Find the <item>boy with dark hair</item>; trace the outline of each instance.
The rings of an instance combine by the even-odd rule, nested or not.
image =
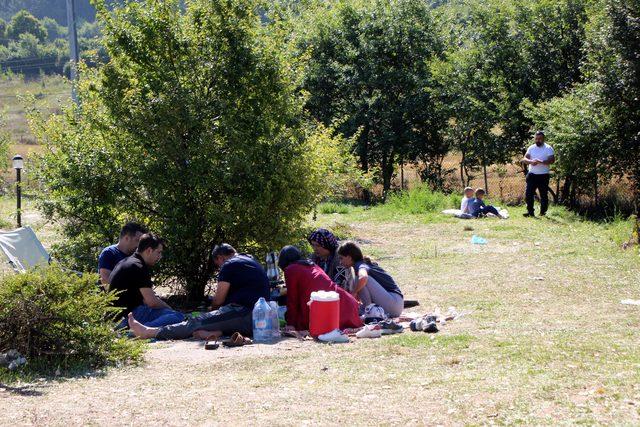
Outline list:
[[[165,243],[161,238],[149,233],[141,236],[136,252],[131,256],[119,262],[110,275],[111,288],[119,292],[114,305],[123,308],[122,316],[132,315],[143,324],[151,326],[161,326],[178,322],[184,320],[184,315],[174,310],[157,296],[153,290],[150,270],[161,258]]]
[[[98,272],[100,277],[100,281],[105,290],[109,290],[109,276],[117,264],[124,259],[133,254],[137,247],[141,236],[145,233],[147,233],[147,229],[143,225],[133,222],[128,222],[122,228],[120,234],[118,243],[104,248],[98,258]]]
[[[485,205],[483,199],[486,193],[484,189],[478,188],[475,193],[475,199],[472,200],[469,205],[471,215],[475,218],[486,216],[488,214],[492,214],[500,218],[504,218],[495,207]]]
[[[195,318],[161,327],[150,327],[138,321],[136,317],[129,314],[129,326],[135,335],[142,338],[173,339],[183,339],[191,337],[197,331],[203,331],[197,334],[200,338],[218,337],[223,334],[228,335],[238,332],[244,335],[251,335],[253,329],[252,314],[253,306],[260,297],[268,298],[269,292],[269,280],[263,267],[250,256],[243,254],[238,254],[234,248],[227,244],[216,245],[212,252],[212,256],[215,266],[219,269],[217,286],[212,305],[212,311],[202,314]]]

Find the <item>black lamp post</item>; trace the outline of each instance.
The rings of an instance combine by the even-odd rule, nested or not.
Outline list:
[[[24,166],[24,161],[22,156],[18,154],[14,156],[12,160],[13,164],[13,167],[16,171],[16,185],[17,207],[17,226],[20,227],[22,226],[21,221],[21,171]]]

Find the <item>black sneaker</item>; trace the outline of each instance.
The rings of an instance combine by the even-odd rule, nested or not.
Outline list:
[[[423,331],[427,333],[436,333],[439,331],[438,329],[435,321],[433,321],[431,322],[425,323],[424,327],[423,325]]]
[[[545,216],[546,216],[546,212],[540,212],[539,216],[542,216],[540,217]]]
[[[393,334],[402,333],[404,328],[402,326],[391,320],[386,320],[384,321],[378,323],[378,324],[381,328],[382,335],[388,335]]]
[[[523,217],[533,217],[536,216],[532,213],[525,213],[524,212]]]

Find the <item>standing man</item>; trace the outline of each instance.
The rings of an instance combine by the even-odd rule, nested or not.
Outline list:
[[[98,270],[101,283],[105,290],[109,290],[109,278],[111,273],[119,262],[125,258],[133,254],[137,247],[141,237],[148,230],[143,226],[134,222],[128,222],[122,228],[120,234],[118,243],[104,248],[100,254],[98,260]]]
[[[163,240],[152,234],[144,234],[140,239],[136,253],[118,263],[110,275],[110,288],[119,292],[113,306],[122,307],[123,327],[127,322],[127,315],[130,314],[142,324],[157,327],[184,321],[184,315],[174,310],[157,296],[153,290],[150,269],[161,259],[163,250],[165,245]]]
[[[169,339],[183,339],[191,337],[196,331],[200,331],[198,337],[208,339],[238,332],[243,335],[251,335],[253,330],[252,313],[253,307],[260,297],[268,299],[269,293],[269,280],[262,266],[250,256],[243,254],[238,254],[232,246],[222,243],[213,249],[212,256],[215,266],[219,268],[217,288],[213,299],[212,310],[197,317],[161,327],[151,327],[139,321],[135,315],[129,317],[129,325],[131,330],[137,337],[146,338]]]
[[[535,144],[529,147],[522,161],[523,163],[528,165],[528,172],[526,176],[526,191],[525,196],[527,207],[527,213],[524,214],[525,217],[534,217],[534,200],[536,189],[539,191],[540,199],[540,216],[544,216],[548,208],[548,196],[550,176],[550,167],[555,161],[554,151],[552,147],[545,143],[545,134],[541,131],[535,132]]]

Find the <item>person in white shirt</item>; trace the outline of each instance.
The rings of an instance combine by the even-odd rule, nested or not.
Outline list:
[[[526,191],[525,196],[527,208],[527,212],[523,216],[530,217],[534,217],[534,199],[536,190],[539,190],[540,200],[540,215],[544,217],[548,208],[548,198],[550,174],[550,167],[555,161],[554,149],[549,145],[545,143],[545,134],[541,131],[535,132],[535,144],[530,146],[527,150],[522,162],[528,165],[528,172],[526,178]]]
[[[461,210],[461,214],[471,214],[469,205],[470,203],[474,198],[474,189],[470,187],[466,187],[464,190],[464,197],[462,198],[460,210]]]

